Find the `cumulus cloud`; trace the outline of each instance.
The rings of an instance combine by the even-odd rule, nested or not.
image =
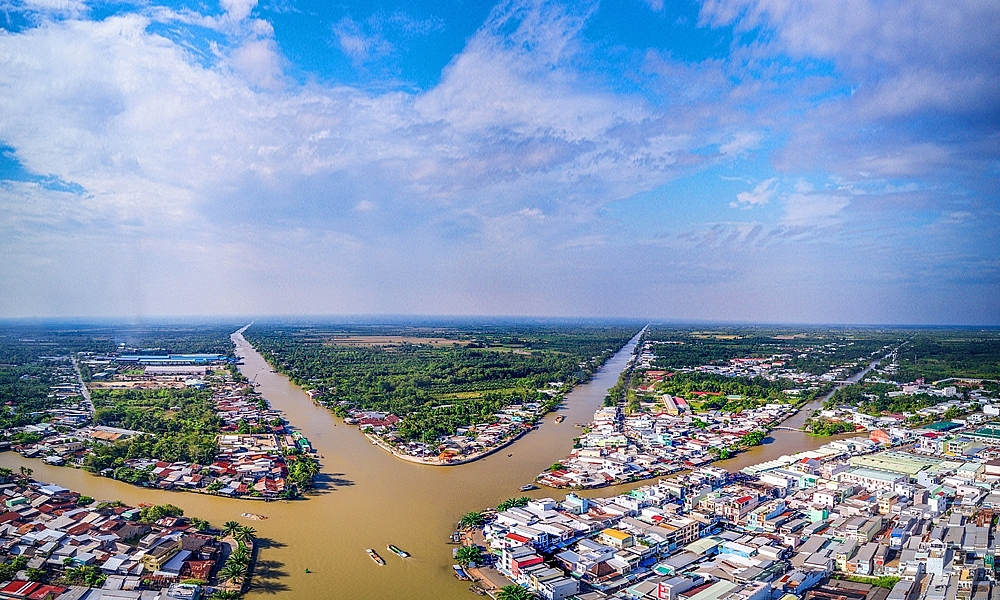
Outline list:
[[[964,150],[950,136],[900,132],[918,116],[943,114],[949,91],[920,90],[918,78],[895,101],[850,53],[853,38],[813,31],[814,8],[773,4],[707,5],[702,17],[715,25],[773,28],[774,35],[747,47],[735,44],[730,56],[689,63],[657,50],[641,51],[641,87],[613,85],[595,71],[584,31],[598,4],[531,1],[501,3],[426,90],[369,88],[293,79],[269,23],[255,15],[254,0],[226,0],[213,15],[154,7],[112,17],[47,19],[0,38],[0,141],[35,179],[0,187],[0,279],[32,283],[0,288],[0,315],[49,297],[47,281],[77,281],[69,271],[87,272],[126,256],[136,284],[135,310],[218,302],[210,310],[229,313],[223,300],[245,301],[245,293],[217,287],[198,300],[169,295],[191,277],[211,279],[198,257],[212,256],[241,277],[256,277],[262,289],[288,289],[302,281],[317,282],[309,298],[333,298],[324,289],[344,290],[329,304],[296,305],[312,312],[370,310],[510,311],[520,296],[538,300],[537,312],[580,311],[603,296],[585,291],[597,279],[615,299],[634,259],[633,238],[656,237],[650,272],[738,281],[738,249],[772,249],[857,226],[859,210],[876,210],[879,197],[911,188],[922,172],[982,173],[977,165],[998,155],[988,146],[989,122]],[[762,222],[713,224],[674,222],[728,201],[694,186],[668,200],[656,192],[662,185],[715,165],[731,176],[758,154],[773,158],[780,173],[748,180],[731,207],[777,207],[751,213]],[[406,37],[435,34],[442,22],[395,13],[340,21],[329,30],[343,53],[363,67],[398,50]],[[984,207],[974,202],[940,211],[941,235],[976,222]],[[815,171],[841,174],[853,189],[814,186],[800,178],[786,197],[778,185]],[[835,75],[790,77],[782,70],[818,57],[838,64]],[[890,82],[922,73],[868,44]],[[425,304],[394,305],[369,282],[394,280]],[[614,208],[638,197],[656,207],[641,218],[614,213]],[[447,288],[457,304],[442,307],[428,278]],[[974,122],[983,100],[947,113]],[[285,310],[281,293],[263,301],[270,312]],[[488,302],[464,296],[471,289],[493,289]],[[965,90],[990,91],[973,71]],[[836,92],[845,80],[860,85],[853,97]],[[955,76],[928,57],[923,68]],[[642,236],[627,235],[631,221],[642,221]],[[92,306],[100,306],[101,286],[91,284]],[[930,208],[941,195],[924,195]],[[782,286],[797,282],[791,269]]]
[[[761,182],[751,191],[746,191],[738,193],[736,202],[729,203],[731,207],[749,208],[766,204],[774,197],[776,190],[777,178],[771,178]]]
[[[934,0],[873,2],[866,0],[803,3],[792,0],[707,0],[701,10],[701,22],[715,26],[732,26],[741,32],[759,28],[771,34],[763,43],[757,42],[753,51],[758,59],[782,55],[795,60],[829,60],[851,93],[837,93],[811,109],[797,125],[778,163],[784,168],[832,168],[851,175],[865,170],[876,177],[944,173],[978,163],[982,170],[1000,150],[995,140],[1000,132],[996,117],[1000,92],[1000,31],[1000,3],[966,0],[943,4]],[[941,125],[962,133],[955,136],[942,136]]]

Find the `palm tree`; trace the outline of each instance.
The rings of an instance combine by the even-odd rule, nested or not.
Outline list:
[[[239,530],[241,526],[239,522],[233,521],[229,521],[224,524],[222,531],[224,536],[233,536],[235,532]]]
[[[253,527],[247,526],[238,528],[232,535],[237,541],[244,542],[249,542],[255,538],[256,531]]]
[[[482,557],[482,550],[477,546],[464,546],[459,548],[455,557],[458,563],[463,566],[467,566],[471,563],[478,563]]]
[[[209,598],[212,600],[237,600],[240,598],[240,594],[238,592],[231,590],[216,590]]]
[[[22,477],[30,479],[33,473],[33,469],[24,466],[20,466],[20,473]]]
[[[249,565],[250,557],[246,547],[241,545],[239,546],[232,552],[227,560],[227,564],[230,562],[244,566]]]
[[[218,574],[221,579],[234,582],[242,583],[246,574],[246,569],[242,566],[228,561],[223,567]]]
[[[462,516],[460,523],[460,527],[468,529],[478,528],[483,525],[484,518],[481,512],[469,512]]]
[[[534,600],[537,598],[535,594],[520,586],[515,584],[511,584],[501,588],[496,596],[497,600]]]

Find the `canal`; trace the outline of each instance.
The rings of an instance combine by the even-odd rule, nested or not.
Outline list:
[[[596,373],[592,381],[575,387],[558,412],[567,416],[563,424],[554,423],[555,414],[548,415],[538,428],[504,450],[470,464],[452,467],[436,467],[405,462],[372,445],[357,429],[337,421],[327,409],[318,406],[281,374],[273,373],[266,361],[239,335],[234,335],[238,355],[245,357],[241,372],[258,383],[258,390],[308,438],[321,456],[320,492],[304,501],[267,503],[139,488],[70,468],[48,466],[12,452],[0,454],[0,465],[16,469],[22,465],[32,468],[36,479],[52,482],[99,499],[119,499],[129,504],[170,502],[183,508],[186,514],[210,520],[216,526],[233,519],[255,527],[264,544],[250,597],[271,596],[300,599],[423,599],[472,598],[467,585],[452,577],[451,547],[444,543],[463,512],[494,506],[506,498],[523,495],[518,488],[567,453],[580,430],[572,424],[589,421],[626,364],[639,338],[634,338]],[[389,542],[413,554],[405,562],[384,549]],[[381,552],[388,565],[379,568],[364,552],[369,547]],[[239,516],[243,511],[266,515],[268,520],[251,522]],[[526,494],[537,497],[553,495],[553,490],[541,489]]]

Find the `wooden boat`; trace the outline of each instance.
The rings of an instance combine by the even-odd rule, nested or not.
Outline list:
[[[465,572],[461,566],[457,564],[454,564],[453,567],[456,577],[461,580],[468,580],[469,576]]]
[[[406,558],[410,557],[410,554],[402,550],[394,545],[391,544],[387,545],[387,549],[402,558]]]
[[[525,485],[520,487],[520,491],[525,492],[537,489],[539,489],[536,485],[532,484],[527,484]]]
[[[557,423],[561,423],[565,420],[565,416],[560,414],[556,416],[555,421]]]
[[[368,548],[366,551],[372,560],[378,565],[383,566],[387,563],[378,555],[374,549]]]
[[[241,514],[242,517],[252,520],[265,520],[269,517],[246,512]]]

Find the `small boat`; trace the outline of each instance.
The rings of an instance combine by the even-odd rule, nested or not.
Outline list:
[[[394,545],[391,544],[387,545],[387,549],[402,558],[406,558],[410,557],[410,554],[402,550]]]
[[[306,568],[304,572],[308,574],[311,573],[310,569]]]
[[[454,563],[453,567],[456,577],[461,580],[468,580],[469,576],[465,572],[460,565]]]
[[[507,457],[511,457],[514,455],[511,453],[507,455],[509,456]]]
[[[387,563],[378,555],[374,549],[368,548],[366,551],[372,560],[378,565],[383,566]]]
[[[242,517],[252,520],[265,520],[269,517],[246,512],[241,514]]]
[[[520,491],[525,492],[533,490],[539,489],[537,485],[531,484],[527,484],[525,485],[520,487]]]
[[[565,420],[565,416],[560,414],[556,416],[555,421],[557,423],[561,423]]]

